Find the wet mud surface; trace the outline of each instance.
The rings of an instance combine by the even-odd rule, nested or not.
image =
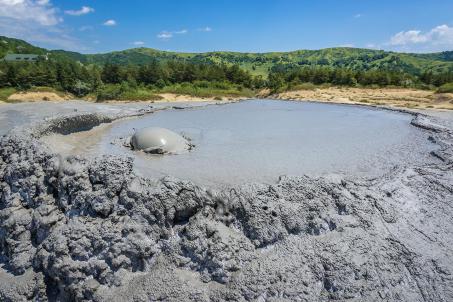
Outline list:
[[[0,301],[329,301],[453,301],[453,133],[450,121],[434,116],[414,115],[411,124],[428,134],[431,141],[439,146],[431,155],[437,160],[396,166],[384,175],[373,179],[329,174],[324,177],[281,177],[277,183],[237,185],[219,189],[208,189],[190,182],[168,177],[158,180],[143,177],[134,172],[132,158],[107,156],[92,159],[81,156],[61,157],[40,141],[42,136],[52,133],[66,133],[89,128],[121,118],[146,112],[150,110],[136,107],[97,113],[73,112],[66,116],[35,122],[14,128],[0,139]]]
[[[134,161],[134,170],[145,177],[156,178],[171,176],[193,182],[204,187],[214,187],[254,182],[274,184],[280,175],[296,176],[307,175],[315,177],[333,173],[351,176],[378,177],[386,173],[395,166],[430,162],[437,163],[438,159],[429,154],[440,146],[429,141],[429,132],[410,125],[412,116],[402,113],[355,106],[264,100],[251,100],[224,106],[208,106],[186,110],[166,110],[136,118],[119,120],[113,123],[102,125],[91,130],[67,135],[54,134],[42,138],[54,150],[64,155],[81,155],[92,158],[102,155],[119,155],[132,157]],[[149,127],[163,127],[189,138],[194,147],[188,152],[184,152],[177,156],[151,156],[142,152],[136,152],[127,147],[127,141],[136,131]]]

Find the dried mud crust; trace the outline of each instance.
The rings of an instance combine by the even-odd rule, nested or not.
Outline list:
[[[54,154],[38,140],[44,133],[72,131],[111,121],[119,117],[96,114],[69,116],[14,130],[0,140],[0,301],[325,301],[329,300],[374,301],[453,301],[453,174],[452,131],[440,122],[421,115],[415,117],[411,124],[431,132],[431,139],[442,147],[435,155],[444,162],[439,165],[430,164],[396,168],[384,177],[372,180],[343,178],[332,175],[324,178],[284,177],[275,185],[251,184],[220,190],[207,190],[191,183],[171,178],[156,181],[134,175],[131,158],[107,157],[90,160],[78,157],[63,158]]]

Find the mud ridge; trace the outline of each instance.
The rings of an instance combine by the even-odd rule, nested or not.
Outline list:
[[[51,132],[64,133],[83,130],[127,116],[123,115],[89,114],[76,114],[15,129],[0,139],[0,301],[9,301],[321,301],[334,300],[373,301],[453,301],[453,172],[452,131],[428,116],[416,115],[411,124],[430,132],[433,140],[441,146],[436,155],[444,159],[442,164],[398,167],[381,178],[371,180],[330,176],[322,178],[298,177],[282,177],[275,185],[249,184],[220,190],[206,189],[188,182],[168,177],[160,180],[143,179],[134,173],[131,159],[120,157],[102,157],[91,160],[79,157],[64,158],[52,153],[38,138]]]

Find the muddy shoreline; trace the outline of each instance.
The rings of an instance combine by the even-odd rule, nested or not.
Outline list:
[[[453,110],[453,93],[437,93],[436,91],[405,88],[382,88],[350,87],[334,86],[330,87],[314,86],[308,89],[291,90],[273,94],[269,89],[265,89],[258,91],[255,97],[261,98],[309,102],[317,102],[333,104],[358,105],[385,107],[416,110]],[[247,97],[232,97],[228,96],[218,97],[206,97],[202,98],[189,95],[182,95],[171,93],[160,93],[161,100],[147,101],[142,101],[142,103],[152,103],[193,102],[239,101],[251,99]],[[70,100],[72,95],[59,95],[55,93],[45,92],[31,92],[17,93],[9,99],[10,102],[37,101],[48,101],[60,103]],[[120,101],[111,100],[102,103],[105,104],[124,104],[138,102],[124,100]],[[90,102],[94,102],[94,100],[89,98],[84,100]],[[4,103],[0,100],[0,105]]]
[[[278,183],[272,185],[250,184],[215,190],[202,188],[191,183],[168,177],[161,180],[151,180],[134,175],[131,159],[108,156],[90,160],[80,157],[61,158],[38,140],[43,134],[85,129],[121,118],[149,113],[153,108],[131,108],[110,113],[73,113],[66,116],[17,127],[0,139],[0,301],[38,300],[43,301],[226,301],[325,301],[333,299],[359,301],[453,301],[453,179],[453,131],[449,124],[438,118],[413,112],[412,124],[429,132],[431,137],[442,148],[435,154],[443,163],[395,167],[391,172],[377,179],[348,178],[332,175],[320,178],[300,177],[281,177]]]

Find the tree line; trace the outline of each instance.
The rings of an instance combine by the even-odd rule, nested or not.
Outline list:
[[[173,84],[180,83],[193,83],[197,81],[226,82],[241,85],[248,88],[254,88],[258,81],[248,72],[240,68],[236,65],[229,66],[224,64],[200,63],[173,61],[169,61],[162,63],[155,61],[148,64],[139,66],[135,65],[124,66],[113,64],[106,64],[102,69],[101,77],[104,83],[113,84],[119,84],[125,81],[135,84],[152,85],[156,86],[160,88]]]
[[[102,84],[101,73],[101,69],[97,67],[93,66],[89,68],[82,65],[76,62],[70,61],[51,61],[39,60],[36,62],[0,62],[0,87],[13,87],[21,90],[25,90],[34,87],[46,86],[69,92],[81,96],[95,90]]]
[[[273,91],[288,89],[301,83],[328,84],[343,86],[366,86],[373,85],[386,86],[417,87],[422,85],[439,87],[447,83],[453,83],[453,73],[435,74],[428,71],[420,75],[414,75],[402,72],[381,70],[357,71],[349,69],[318,66],[292,67],[276,66],[270,69],[267,80],[260,76],[255,76],[235,65],[173,61],[160,62],[156,61],[143,65],[129,65],[107,64],[103,66],[93,65],[84,65],[78,62],[69,60],[39,60],[35,62],[0,62],[0,87],[12,87],[25,90],[35,86],[45,86],[69,92],[81,97],[91,93],[95,94],[107,85],[127,86],[129,90],[141,87],[153,90],[158,90],[175,84],[196,85],[200,83],[217,83],[217,86],[228,87],[254,89],[269,88]]]
[[[48,61],[40,60],[36,62],[0,62],[0,87],[12,87],[25,90],[34,86],[47,86],[73,93],[78,96],[83,96],[91,92],[95,92],[105,84],[126,84],[133,88],[139,85],[160,88],[178,83],[192,83],[201,81],[216,82],[238,85],[249,88],[255,88],[264,85],[260,78],[254,77],[248,72],[235,65],[228,66],[223,64],[191,63],[173,61],[163,62],[153,62],[142,66],[132,65],[126,66],[114,64],[108,64],[101,66],[92,65],[86,66],[74,61]]]
[[[321,84],[331,84],[341,86],[367,86],[374,85],[381,86],[416,87],[429,88],[429,86],[439,87],[445,84],[453,82],[453,72],[435,74],[429,71],[418,76],[406,73],[388,70],[379,70],[357,71],[349,69],[318,66],[287,68],[276,66],[270,72],[267,84],[274,92],[286,88],[290,88],[304,83]]]

